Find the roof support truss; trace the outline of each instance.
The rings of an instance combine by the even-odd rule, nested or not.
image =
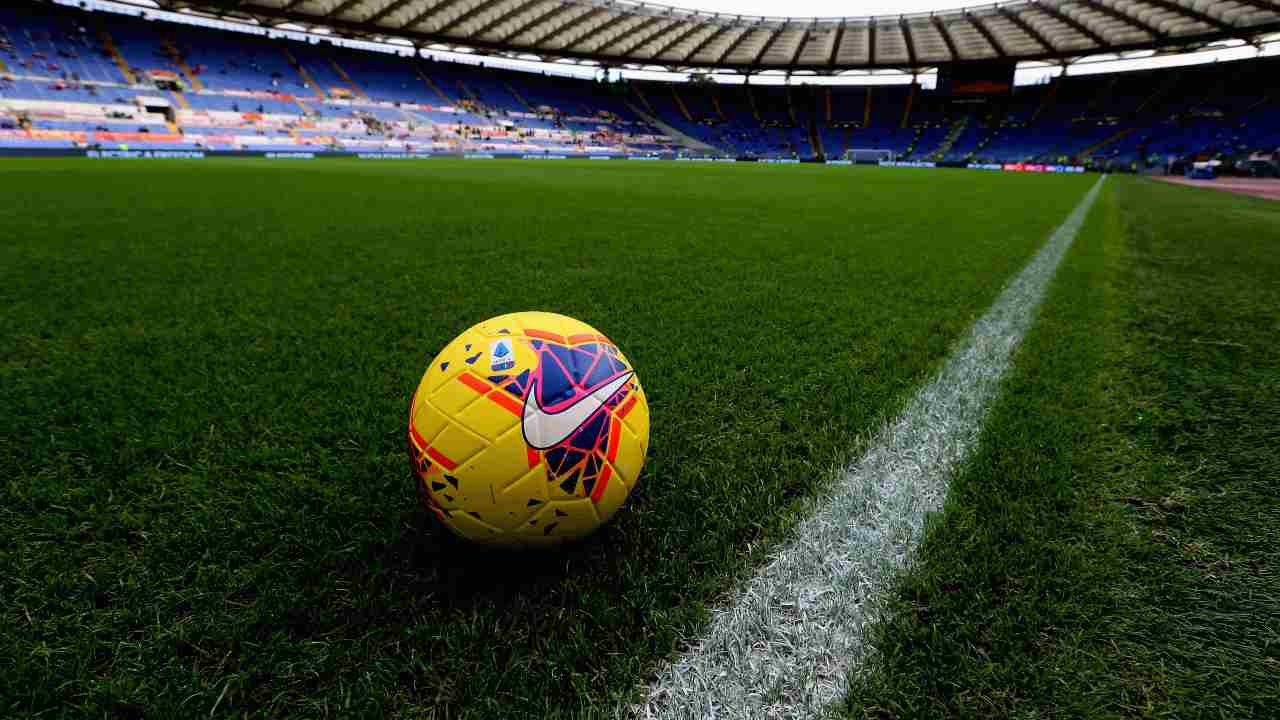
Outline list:
[[[481,37],[491,31],[537,5],[541,0],[529,0],[526,2],[517,4],[511,9],[495,18],[477,30],[474,34],[477,37]]]
[[[943,22],[936,16],[932,16],[931,20],[937,31],[941,36],[945,43],[951,56],[951,62],[960,61],[962,58],[958,51],[953,38]]]
[[[808,43],[814,24],[812,24],[803,31],[803,32],[800,40],[788,64],[793,67],[797,64],[806,44]]]
[[[1092,0],[1073,0],[1093,10],[1099,12],[1159,39],[1166,39],[1168,35],[1154,27],[1111,7]]]
[[[1000,59],[1005,59],[1007,54],[991,32],[979,18],[967,12],[962,15],[983,37]]]
[[[899,17],[899,24],[904,40],[908,55],[909,64],[913,70],[918,65],[914,42],[909,23],[905,18]]]
[[[754,33],[754,28],[748,26],[721,54],[716,61],[716,65],[723,65],[725,61],[742,43],[746,37]]]
[[[735,26],[728,24],[720,26],[716,31],[703,40],[684,57],[681,62],[686,64],[714,42],[732,30]]]
[[[440,28],[437,32],[441,34],[445,34],[470,20],[494,7],[505,0],[487,0],[480,3]]]
[[[345,12],[355,6],[364,1],[365,0],[346,0],[332,10],[324,14],[324,18],[334,18],[340,16]]]
[[[1236,0],[1236,2],[1261,10],[1275,12],[1280,12],[1280,3],[1270,0]]]
[[[462,0],[443,0],[443,2],[438,3],[428,8],[405,24],[401,26],[402,30],[414,27],[428,19],[445,11],[460,3]]]
[[[375,24],[414,1],[415,0],[397,0],[377,12],[365,20],[370,24]]]
[[[846,28],[846,22],[841,22],[838,26],[835,34],[835,38],[831,50],[828,65],[835,66],[838,53],[843,40]]]
[[[662,15],[658,15],[637,26],[610,45],[611,47],[621,41],[631,41],[619,54],[628,55],[637,48],[642,47],[656,37],[670,28],[669,17]]]
[[[594,31],[593,35],[598,36],[602,36],[624,22],[635,19],[635,16],[623,13],[619,13],[616,17],[603,24]],[[533,0],[536,2],[542,0]],[[580,42],[575,44],[580,44]]]
[[[592,20],[607,12],[606,8],[599,7],[581,14],[558,28],[553,29],[547,33],[533,41],[531,44],[536,47],[540,46],[544,43],[559,38]]]
[[[1110,44],[1099,34],[1078,20],[1062,12],[1050,4],[1037,2],[1034,7],[1088,38],[1102,48],[1109,48]]]
[[[513,31],[509,33],[500,40],[501,43],[505,44],[546,21],[563,9],[557,4],[553,4],[551,8],[544,12],[538,14],[534,18],[518,27]]]
[[[1143,0],[1145,2],[1190,19],[1198,21],[1225,33],[1233,34],[1237,32],[1236,27],[1208,14],[1191,7],[1186,6],[1167,0]]]
[[[753,67],[757,67],[765,55],[772,47],[778,38],[790,28],[785,23],[783,26],[774,30],[754,57],[750,64]]]
[[[659,58],[704,28],[700,23],[693,22],[688,29],[675,35],[673,39],[661,46],[652,56],[654,58]]]
[[[1040,45],[1046,53],[1051,53],[1056,50],[1046,37],[1023,19],[1020,15],[1009,10],[1005,7],[998,7],[997,10],[1001,15]]]

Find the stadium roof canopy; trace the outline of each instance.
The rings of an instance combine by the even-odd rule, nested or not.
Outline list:
[[[184,9],[271,25],[289,24],[311,30],[322,28],[342,36],[382,41],[397,38],[422,46],[440,46],[538,60],[569,58],[618,67],[660,67],[673,70],[728,69],[748,73],[767,71],[832,73],[873,69],[913,70],[974,61],[1063,61],[1088,55],[1143,50],[1188,51],[1225,39],[1255,40],[1263,34],[1280,31],[1280,0],[1026,0],[907,15],[835,18],[743,16],[694,11],[632,0],[155,0],[163,9]]]

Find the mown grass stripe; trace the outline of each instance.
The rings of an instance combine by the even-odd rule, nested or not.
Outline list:
[[[983,422],[1016,347],[1033,320],[1047,286],[1103,185],[1105,177],[1099,179],[1026,267],[1009,284],[938,373],[877,436],[866,453],[844,475],[814,515],[799,524],[795,534],[750,581],[732,606],[716,611],[705,637],[675,662],[662,669],[636,714],[653,718],[788,718],[813,716],[846,692],[849,669],[864,655],[864,631],[890,581],[908,562],[921,534],[926,514],[941,508],[950,477],[977,442]]]
[[[25,177],[10,192],[12,231],[0,248],[0,333],[10,338],[0,356],[0,560],[0,672],[12,679],[0,707],[22,713],[185,716],[193,706],[208,710],[227,686],[218,713],[383,716],[421,712],[480,718],[592,716],[626,707],[648,672],[700,634],[713,607],[787,538],[825,486],[824,471],[850,458],[931,374],[1096,179],[797,166],[783,176],[762,167],[679,168],[642,164],[441,161],[390,165],[331,159],[296,166],[251,159],[119,164],[14,159],[3,166]],[[435,352],[469,323],[520,307],[554,309],[604,328],[634,360],[650,394],[653,428],[644,477],[624,509],[591,542],[552,553],[495,554],[455,542],[421,510],[404,451],[404,406]],[[909,199],[930,196],[927,214]]]

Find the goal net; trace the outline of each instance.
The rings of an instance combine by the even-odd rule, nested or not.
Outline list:
[[[895,153],[891,150],[887,149],[867,148],[853,148],[845,151],[844,159],[851,161],[854,164],[876,164],[883,160],[887,160],[891,161],[895,159]]]

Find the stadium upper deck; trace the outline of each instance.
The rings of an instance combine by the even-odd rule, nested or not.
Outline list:
[[[159,0],[160,6],[181,6],[267,24],[287,22],[302,26],[331,29],[348,36],[375,38],[399,37],[416,43],[466,47],[488,53],[581,59],[614,65],[729,68],[745,72],[768,70],[834,72],[854,68],[920,68],[989,59],[1014,62],[1167,47],[1188,48],[1223,38],[1245,38],[1280,29],[1280,6],[1272,0],[1032,0],[901,15],[851,18],[760,17],[695,11],[630,0],[180,0]]]
[[[771,157],[841,157],[850,149],[879,148],[909,159],[961,162],[1070,161],[1125,166],[1195,155],[1245,155],[1280,147],[1280,60],[1264,59],[1163,71],[1059,78],[1052,83],[962,102],[916,85],[844,87],[791,85],[770,87],[657,83],[606,83],[448,63],[70,9],[45,4],[25,3],[0,9],[0,147],[15,150],[103,148],[277,151],[552,153],[570,155],[648,155],[709,146],[727,155]]]

